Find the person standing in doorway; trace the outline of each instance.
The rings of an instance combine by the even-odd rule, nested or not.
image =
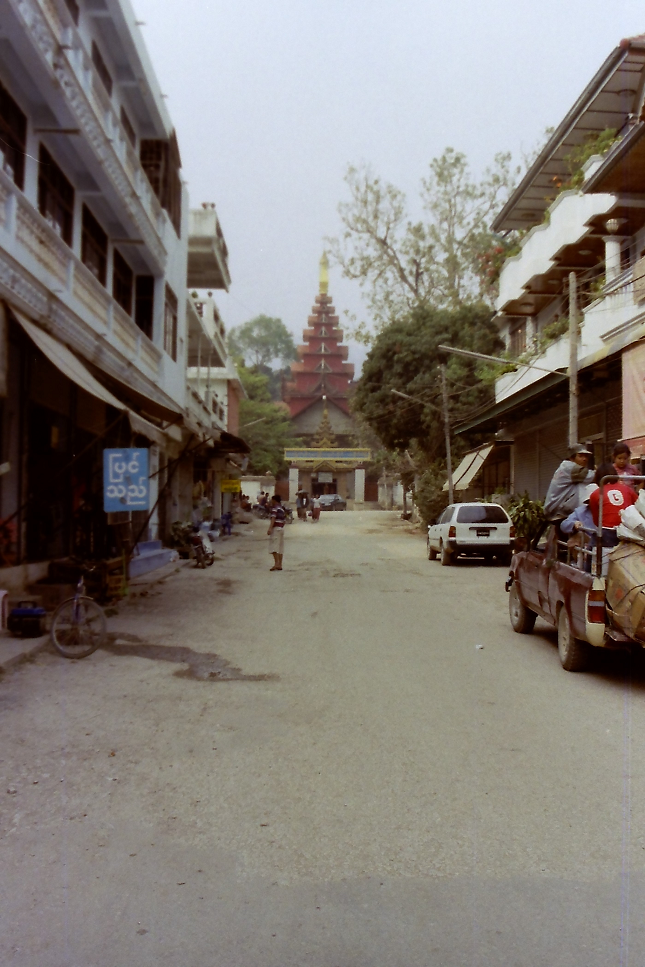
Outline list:
[[[267,533],[269,537],[269,553],[273,555],[274,559],[274,566],[269,569],[272,571],[281,571],[283,558],[284,546],[284,537],[285,513],[281,503],[281,497],[275,493],[271,499],[270,523]]]

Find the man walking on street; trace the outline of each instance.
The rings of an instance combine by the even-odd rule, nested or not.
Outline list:
[[[275,493],[271,499],[270,525],[267,533],[269,537],[269,553],[273,555],[274,559],[274,566],[269,569],[272,571],[281,571],[283,558],[284,542],[285,513],[281,503],[281,497]]]

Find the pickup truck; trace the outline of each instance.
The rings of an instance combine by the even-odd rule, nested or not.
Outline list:
[[[559,658],[564,669],[572,672],[585,670],[593,647],[616,648],[629,647],[635,641],[613,626],[608,618],[605,597],[605,577],[592,574],[571,562],[573,553],[582,556],[580,551],[570,549],[566,541],[560,539],[557,526],[546,522],[527,550],[518,552],[513,557],[506,589],[509,593],[509,614],[512,627],[518,633],[531,633],[538,615],[557,628]]]

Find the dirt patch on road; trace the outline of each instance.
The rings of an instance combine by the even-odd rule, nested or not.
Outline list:
[[[201,681],[221,682],[226,681],[263,681],[278,680],[278,676],[273,674],[246,674],[215,653],[199,652],[187,646],[173,646],[157,645],[146,642],[132,634],[117,633],[108,635],[108,640],[101,648],[117,656],[133,656],[158,661],[165,661],[188,666],[173,673],[176,677],[189,678]]]

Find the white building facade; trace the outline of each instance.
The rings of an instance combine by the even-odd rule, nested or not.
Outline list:
[[[463,428],[488,432],[491,440],[510,444],[509,490],[543,498],[556,465],[569,453],[569,276],[574,272],[579,323],[576,348],[578,371],[578,440],[592,445],[597,463],[609,456],[616,441],[628,440],[634,459],[645,454],[645,400],[635,378],[624,378],[639,365],[632,354],[645,334],[645,291],[640,283],[645,247],[645,168],[638,162],[645,86],[645,37],[626,39],[614,50],[556,130],[492,226],[501,234],[517,229],[528,230],[521,240],[519,252],[505,262],[501,273],[496,317],[510,360],[517,360],[516,369],[496,379],[494,404]],[[561,191],[571,174],[571,152],[599,138],[614,142],[605,154],[591,156],[582,167],[579,186]]]
[[[190,512],[193,484],[180,486],[186,453],[219,439],[220,418],[212,409],[198,426],[191,416],[188,381],[191,300],[185,291],[193,273],[213,287],[228,287],[227,248],[213,207],[190,216],[176,135],[128,0],[0,0],[0,533],[0,567],[37,571],[44,561],[63,556],[94,557],[113,554],[120,524],[129,523],[131,537],[158,538],[173,520]],[[104,446],[149,446],[153,500],[162,495],[148,522],[142,512],[111,520],[102,510],[101,455]],[[223,331],[205,335],[205,346],[223,353]],[[201,233],[191,237],[191,218]]]

